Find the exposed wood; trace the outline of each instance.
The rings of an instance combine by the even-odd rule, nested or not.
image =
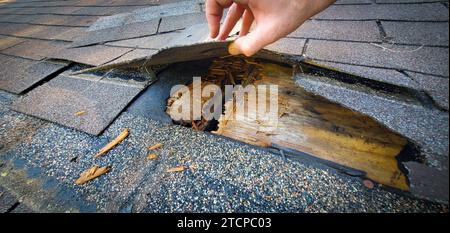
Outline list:
[[[76,112],[75,115],[76,116],[82,116],[86,114],[86,111],[78,111],[80,112]]]
[[[185,167],[183,166],[180,166],[176,167],[167,169],[167,172],[171,173],[180,172],[184,171],[185,169]]]
[[[292,77],[292,69],[270,64],[265,64],[261,77],[252,83],[256,85],[278,85],[279,91],[279,119],[277,124],[270,127],[262,127],[262,124],[270,124],[270,122],[262,122],[257,119],[249,119],[242,121],[237,121],[232,117],[236,110],[235,106],[231,109],[231,101],[225,104],[226,111],[219,121],[219,128],[215,133],[258,146],[269,147],[274,144],[279,145],[299,151],[346,166],[367,172],[367,177],[377,182],[404,190],[408,189],[405,175],[399,169],[396,158],[407,142],[404,138],[390,131],[369,117],[353,111],[331,102],[319,96],[313,96],[297,86]],[[248,105],[250,111],[256,111],[256,105]]]
[[[239,57],[228,57],[225,59],[220,59],[214,60],[209,70],[207,75],[201,78],[201,85],[202,91],[205,86],[213,84],[219,86],[223,94],[224,90],[225,85],[241,85],[245,86],[254,81],[261,71],[261,65],[249,58]],[[195,101],[200,101],[193,98],[193,82],[188,87],[188,89],[180,90],[172,95],[168,100],[167,108],[166,112],[180,125],[191,126],[194,130],[203,131],[207,127],[209,122],[203,118],[200,120],[193,120],[193,112],[182,112],[181,108],[183,107],[190,106],[191,111]],[[216,95],[213,95],[201,98],[200,106],[206,106],[210,102],[216,100],[212,98]],[[186,119],[184,120],[177,120],[179,119]]]
[[[97,158],[105,154],[114,147],[120,143],[129,135],[129,131],[128,129],[124,129],[117,137],[105,146],[96,154],[94,158]]]
[[[79,185],[83,184],[100,176],[106,173],[108,173],[111,169],[111,168],[107,166],[103,167],[100,167],[96,165],[96,166],[93,167],[81,173],[79,178],[75,181],[75,184]]]
[[[219,121],[218,129],[214,133],[228,137],[254,145],[265,147],[271,147],[275,145],[305,153],[352,168],[366,172],[367,177],[377,182],[404,190],[408,190],[406,178],[399,168],[396,157],[407,143],[406,139],[390,131],[369,117],[353,111],[331,102],[319,96],[315,96],[298,87],[292,77],[293,69],[274,64],[262,63],[238,57],[231,57],[214,61],[207,76],[202,77],[202,87],[211,84],[216,84],[222,88],[222,94],[225,85],[238,84],[244,87],[249,84],[260,85],[278,85],[278,121],[272,122],[254,118],[236,121],[236,104],[232,100],[225,102],[225,110]],[[193,85],[191,84],[186,91],[175,94],[169,99],[167,112],[174,120],[178,113],[173,106],[192,106],[192,95]],[[183,125],[190,126],[196,130],[204,130],[208,123],[205,119],[197,121],[178,121]],[[247,112],[256,111],[257,104],[246,104]],[[201,99],[201,107],[213,99],[211,97]],[[248,96],[243,96],[246,101]]]
[[[162,143],[158,143],[154,145],[150,147],[149,146],[149,150],[155,150],[159,149],[164,145]]]
[[[148,160],[154,160],[158,158],[159,157],[155,154],[149,154],[147,157]]]

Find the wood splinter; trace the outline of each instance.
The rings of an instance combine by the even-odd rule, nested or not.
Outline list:
[[[117,137],[105,146],[96,154],[94,158],[97,158],[101,156],[106,153],[114,147],[123,141],[129,134],[129,131],[126,127]]]
[[[183,166],[180,166],[176,167],[167,169],[167,172],[170,173],[181,172],[185,170],[185,167]]]
[[[108,166],[102,167],[100,167],[96,165],[93,167],[92,167],[85,171],[81,173],[79,178],[75,181],[75,184],[79,185],[83,184],[100,176],[104,174],[109,172],[111,169],[112,168]]]
[[[153,160],[157,159],[158,156],[155,154],[150,154],[146,157],[148,158],[146,159]]]
[[[76,112],[75,115],[76,116],[82,116],[86,114],[86,111],[78,111],[80,112]]]
[[[148,148],[150,150],[155,150],[159,149],[164,145],[162,143],[158,143]]]

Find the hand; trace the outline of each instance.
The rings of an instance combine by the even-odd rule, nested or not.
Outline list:
[[[233,0],[206,0],[206,15],[210,31],[210,36],[224,41],[242,16],[242,25],[238,39],[230,45],[229,50],[230,54],[234,55],[243,54],[247,56],[251,56],[255,54],[264,47],[286,36],[294,31],[308,19],[325,9],[337,0]],[[226,18],[221,27],[220,22],[225,8],[230,8]],[[252,32],[249,32],[254,20],[256,22],[256,26]]]

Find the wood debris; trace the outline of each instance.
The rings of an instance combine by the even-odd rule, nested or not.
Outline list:
[[[147,157],[147,159],[152,160],[154,160],[158,158],[159,157],[155,154],[149,154]]]
[[[223,94],[226,85],[241,85],[244,87],[252,83],[256,80],[258,80],[263,66],[250,58],[238,57],[232,57],[228,56],[213,61],[206,75],[201,77],[202,85],[202,90],[205,86],[213,84],[220,87]],[[181,125],[190,127],[197,131],[203,131],[208,130],[211,122],[203,118],[199,120],[192,121],[193,115],[192,111],[183,113],[179,111],[180,106],[187,106],[191,105],[191,110],[193,105],[193,101],[197,101],[192,99],[193,91],[193,82],[188,86],[188,90],[180,91],[173,94],[167,101],[167,113],[177,123]],[[213,95],[209,97],[203,97],[202,95],[200,106],[207,106],[212,103],[214,103]]]
[[[102,167],[100,167],[96,165],[95,166],[81,173],[79,178],[75,181],[75,184],[79,185],[83,184],[100,176],[104,174],[109,172],[111,169],[112,168],[108,166]]]
[[[364,180],[363,183],[364,186],[369,189],[373,189],[375,185],[374,184],[372,181],[368,180]]]
[[[198,170],[198,166],[195,164],[193,164],[189,166],[189,169],[193,171],[194,171]]]
[[[164,145],[162,143],[158,143],[148,148],[150,150],[155,150],[159,149]]]
[[[180,172],[181,172],[185,170],[185,167],[183,166],[177,166],[179,167],[175,167],[167,169],[167,172],[171,173]]]
[[[124,129],[117,137],[105,146],[96,154],[94,158],[97,158],[101,156],[106,153],[114,147],[120,143],[129,135],[129,131],[128,129]]]
[[[76,116],[82,116],[86,114],[86,111],[78,111],[80,112],[76,112],[75,115]]]

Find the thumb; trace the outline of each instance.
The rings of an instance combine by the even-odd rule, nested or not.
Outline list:
[[[257,26],[255,30],[246,35],[239,38],[230,44],[228,50],[231,55],[236,55],[243,54],[249,57],[255,54],[263,48],[279,39],[274,30],[272,30],[268,27],[259,27]]]

